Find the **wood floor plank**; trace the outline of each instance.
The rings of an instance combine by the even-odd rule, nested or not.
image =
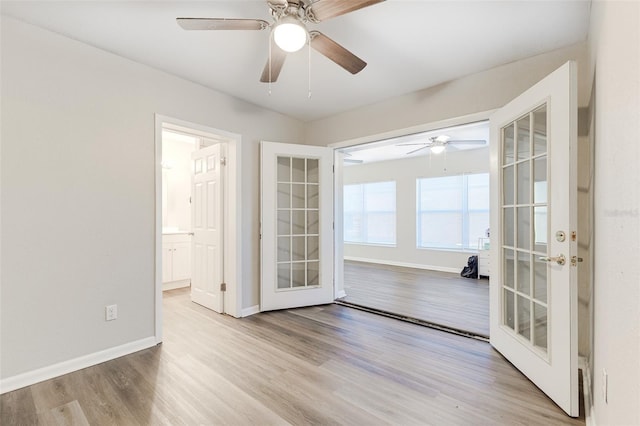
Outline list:
[[[42,424],[38,417],[37,411],[31,388],[27,387],[0,396],[0,425],[37,425]]]
[[[90,424],[111,425],[118,425],[125,424],[133,419],[133,416],[127,407],[124,398],[112,385],[103,364],[100,364],[89,368],[63,376],[59,379],[65,379],[69,385],[70,392],[71,396],[78,400]]]
[[[350,303],[421,320],[489,337],[489,285],[487,279],[475,279],[463,278],[458,274],[354,261],[344,261],[344,285],[347,296],[339,300]]]
[[[39,416],[43,424],[62,426],[88,426],[90,425],[80,405],[77,400],[71,402],[41,413]]]
[[[190,302],[188,291],[174,290],[164,294],[164,344],[0,396],[1,425],[33,425],[83,424],[82,417],[90,425],[239,425],[466,425],[470,424],[505,425],[584,425],[584,419],[569,418],[517,370],[486,343],[333,304],[315,307],[270,312],[239,319],[217,314]]]

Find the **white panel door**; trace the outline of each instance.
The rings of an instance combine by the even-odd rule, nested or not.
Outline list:
[[[220,289],[223,278],[223,255],[222,251],[223,225],[222,205],[223,201],[221,163],[221,145],[217,144],[193,152],[192,203],[192,267],[191,300],[217,312],[223,312],[223,294]]]
[[[577,156],[577,105],[576,64],[570,61],[491,116],[491,222],[490,343],[572,417],[578,415],[577,315],[577,244],[574,232],[577,224]]]
[[[261,311],[330,303],[334,300],[333,269],[333,149],[324,147],[262,142],[261,147]]]

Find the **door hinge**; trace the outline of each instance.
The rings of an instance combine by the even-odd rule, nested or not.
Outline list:
[[[223,283],[220,284],[220,290],[221,292],[225,292],[227,288],[227,284],[223,282]]]
[[[332,168],[332,172],[335,173],[335,165],[333,165]]]
[[[571,241],[576,241],[577,239],[577,235],[576,231],[572,231],[571,234]]]
[[[220,163],[222,166],[226,166],[227,162],[227,158],[225,157],[221,157],[220,159]]]

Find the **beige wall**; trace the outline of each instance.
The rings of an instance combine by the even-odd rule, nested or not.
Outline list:
[[[3,16],[1,32],[2,120],[1,196],[2,234],[0,332],[1,379],[154,336],[154,249],[155,187],[154,114],[157,113],[242,135],[242,233],[243,307],[258,304],[258,142],[262,139],[296,143],[303,139],[303,123],[58,35]],[[119,319],[105,323],[104,306],[118,303]]]
[[[592,139],[595,143],[594,164],[594,219],[593,352],[591,356],[595,420],[598,425],[640,425],[640,270],[638,266],[640,247],[640,104],[640,1],[594,1],[592,6],[591,25],[589,37],[592,61],[593,89],[591,101],[593,112]],[[608,401],[603,401],[603,371],[608,372]]]

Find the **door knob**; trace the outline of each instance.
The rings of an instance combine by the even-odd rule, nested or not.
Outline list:
[[[562,254],[559,255],[555,257],[539,257],[539,260],[549,262],[555,262],[559,265],[563,265],[566,263],[566,259],[564,255]]]

